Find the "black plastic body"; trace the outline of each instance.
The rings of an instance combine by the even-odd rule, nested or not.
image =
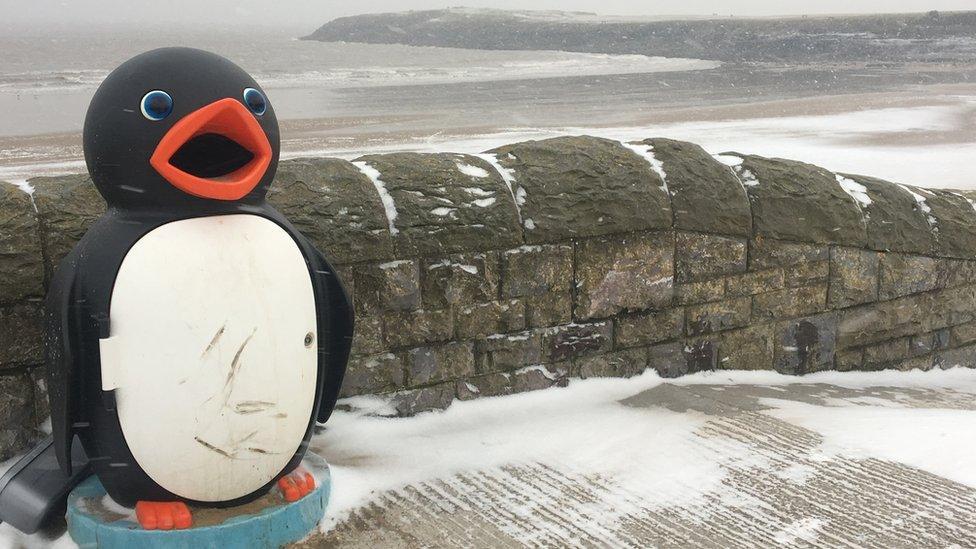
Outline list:
[[[164,224],[186,219],[237,214],[255,215],[273,221],[292,237],[306,261],[313,288],[318,328],[318,369],[313,414],[309,417],[303,443],[280,474],[256,492],[230,502],[189,502],[213,506],[237,506],[260,496],[301,462],[316,420],[326,422],[336,403],[351,345],[354,318],[351,303],[332,266],[290,223],[264,200],[276,169],[279,150],[278,125],[270,102],[262,115],[255,115],[273,150],[272,162],[252,191],[237,201],[203,198],[183,193],[154,171],[148,162],[158,142],[180,118],[216,101],[231,98],[242,100],[243,88],[261,88],[247,73],[223,57],[190,48],[165,48],[137,56],[112,72],[96,93],[89,108],[84,131],[85,156],[92,179],[109,206],[107,212],[97,220],[73,250],[61,262],[49,284],[45,311],[46,334],[45,343],[54,450],[65,474],[73,474],[72,442],[77,435],[108,494],[117,502],[131,507],[137,501],[170,501],[182,499],[159,486],[139,466],[127,446],[115,408],[114,392],[102,390],[98,339],[110,336],[110,307],[115,280],[124,257],[139,239]],[[173,113],[161,122],[147,119],[139,112],[138,103],[147,90],[165,90],[174,100]]]
[[[53,438],[47,437],[27,454],[15,463],[0,479],[0,521],[7,523],[25,533],[31,534],[37,532],[50,521],[64,515],[66,498],[71,489],[91,474],[89,463],[81,445],[75,445],[72,451],[72,474],[66,474],[60,465],[54,451]]]

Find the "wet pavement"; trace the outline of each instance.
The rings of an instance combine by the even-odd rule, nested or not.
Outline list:
[[[328,533],[316,535],[301,545],[307,547],[712,547],[863,547],[867,548],[976,547],[976,489],[905,464],[872,457],[854,457],[823,451],[823,435],[770,414],[770,400],[800,404],[895,407],[909,416],[929,410],[976,410],[973,394],[945,389],[884,388],[849,389],[827,384],[757,385],[681,385],[663,384],[621,401],[635,408],[660,408],[695,417],[699,425],[687,438],[694,451],[719,461],[723,474],[720,483],[689,503],[649,502],[637,487],[621,485],[612,474],[580,473],[554,463],[521,463],[490,470],[474,470],[414,484],[378,495],[370,505],[354,511]]]

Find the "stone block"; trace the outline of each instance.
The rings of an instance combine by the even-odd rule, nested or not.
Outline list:
[[[686,329],[689,336],[701,335],[745,326],[751,321],[752,299],[748,297],[739,297],[716,302],[686,307]]]
[[[27,448],[35,437],[34,405],[33,400],[34,390],[30,376],[25,373],[0,376],[0,460],[8,460]]]
[[[685,342],[674,342],[661,344],[650,347],[648,351],[648,365],[656,370],[662,378],[673,378],[692,373],[715,370],[717,366],[717,346],[715,342],[710,340],[697,340]]]
[[[878,300],[879,254],[871,251],[848,248],[835,247],[831,249],[830,260],[830,277],[828,291],[828,306],[837,309],[874,301]]]
[[[739,169],[740,177],[749,183],[746,187],[752,207],[754,232],[762,237],[817,243],[831,243],[862,247],[866,245],[866,233],[861,210],[849,194],[842,188],[833,174],[822,168],[800,162],[751,156],[745,156]]]
[[[392,396],[390,403],[399,417],[407,417],[436,410],[442,410],[450,406],[455,397],[455,387],[453,383],[445,383],[439,385],[417,389],[399,392]]]
[[[473,344],[467,343],[452,343],[438,346],[413,349],[407,352],[406,358],[407,382],[414,386],[451,380],[466,376],[475,375]]]
[[[776,346],[774,350],[774,368],[781,373],[800,375],[830,369],[834,365],[837,337],[837,317],[835,313],[825,314],[778,323],[776,327]]]
[[[370,316],[361,314],[356,316],[351,353],[355,355],[365,355],[378,354],[384,350],[384,342],[382,332],[382,319],[376,316]]]
[[[559,364],[552,364],[528,366],[512,372],[509,374],[511,393],[518,393],[545,389],[556,386],[567,386],[570,372],[569,362]]]
[[[913,356],[925,355],[948,347],[950,343],[950,329],[942,329],[936,331],[911,337],[909,345],[909,353]],[[966,326],[976,326],[976,324],[970,324]],[[976,342],[976,337],[972,340]]]
[[[906,337],[902,337],[877,344],[865,347],[864,352],[863,364],[865,369],[870,370],[880,370],[900,362],[910,357],[910,338]]]
[[[772,370],[774,363],[774,353],[775,341],[773,325],[765,324],[721,333],[718,337],[718,368],[726,370]]]
[[[280,211],[316,248],[341,263],[391,260],[395,255],[393,237],[390,232],[384,206],[371,180],[349,161],[333,158],[299,158],[279,162],[274,182],[268,194],[268,201]]]
[[[795,288],[805,286],[811,286],[821,284],[826,284],[828,281],[830,266],[829,261],[824,260],[822,261],[806,262],[783,267],[785,286],[788,288]]]
[[[729,167],[715,160],[713,156],[695,144],[667,139],[647,139],[641,143],[649,146],[655,158],[661,162],[671,196],[675,228],[692,231],[741,236],[751,235],[752,219],[748,198],[741,183]]]
[[[847,350],[839,350],[835,352],[835,368],[839,371],[843,372],[852,371],[858,371],[862,369],[863,357],[863,349],[849,349]]]
[[[610,238],[589,239],[578,244],[577,273],[578,299],[574,316],[581,319],[590,319],[610,316],[623,311],[666,308],[671,305],[673,294],[673,233],[661,232]]]
[[[767,269],[730,276],[725,279],[726,294],[729,296],[747,296],[774,291],[785,287],[784,274],[782,269],[777,268],[775,269]]]
[[[365,312],[406,311],[417,309],[421,306],[420,278],[418,261],[410,260],[399,260],[380,264],[366,264],[355,267],[354,275],[356,295],[355,299],[357,310]]]
[[[754,296],[753,301],[753,314],[755,319],[774,319],[805,316],[826,310],[827,286],[810,286],[812,287],[788,288]]]
[[[514,189],[525,227],[525,238],[528,243],[552,242],[575,238],[667,228],[673,224],[670,201],[663,184],[648,162],[618,142],[600,138],[583,136],[579,137],[564,137],[507,145],[491,151],[505,169],[510,170],[514,177]]]
[[[675,251],[675,279],[678,283],[713,278],[729,274],[740,273],[746,270],[747,256],[747,244],[745,239],[697,233],[680,232],[676,233]]]
[[[39,300],[33,300],[24,303],[0,306],[0,354],[0,369],[7,368],[14,366],[42,364],[44,360],[43,337],[43,303]]]
[[[501,253],[502,277],[502,295],[507,298],[567,292],[571,290],[573,271],[573,247],[565,245],[554,246],[525,246]]]
[[[479,302],[487,302],[497,298],[499,281],[499,267],[497,253],[475,253],[473,254],[457,254],[443,260],[430,260],[423,263],[420,271],[421,277],[422,299],[424,308],[440,309],[455,305],[464,305]]]
[[[71,250],[84,235],[88,229],[106,210],[106,204],[86,173],[61,176],[32,178],[29,182],[34,188],[33,198],[37,208],[41,231],[42,245],[45,251],[45,266],[49,278],[58,264]]]
[[[510,190],[500,174],[485,160],[476,156],[445,153],[428,154],[414,153],[394,153],[364,156],[353,162],[381,182],[396,215],[392,222],[397,257],[425,256],[442,257],[451,253],[478,251],[515,246],[522,242],[522,228],[519,223],[518,212]]]
[[[26,297],[39,297],[44,295],[45,273],[37,215],[30,197],[26,192],[11,184],[0,182],[0,304],[16,302]]]
[[[923,356],[913,357],[901,361],[891,366],[902,371],[918,370],[927,371],[932,369],[935,365],[936,356],[931,355],[927,355]]]
[[[949,330],[950,337],[948,339],[953,346],[961,346],[976,342],[976,322],[972,322],[964,324],[951,327]]]
[[[455,381],[455,388],[458,399],[464,401],[476,398],[505,395],[511,393],[511,377],[509,373],[505,372],[496,372],[466,379]]]
[[[934,253],[936,246],[936,236],[927,220],[927,215],[922,211],[910,191],[899,185],[878,179],[864,176],[844,174],[844,176],[865,187],[866,192],[871,199],[871,203],[863,208],[866,214],[864,218],[867,236],[867,247],[874,250],[926,254]]]
[[[575,359],[574,362],[580,377],[584,379],[596,377],[630,377],[641,374],[648,366],[647,349],[642,347],[635,349],[629,349]]]
[[[587,324],[574,324],[549,328],[542,330],[542,343],[544,362],[554,363],[586,355],[608,351],[612,345],[612,325],[610,321]]]
[[[452,311],[448,310],[418,310],[414,311],[392,312],[383,315],[383,332],[388,349],[409,348],[423,346],[433,343],[448,341],[453,337],[454,331]]]
[[[749,264],[749,269],[755,271],[772,268],[828,261],[829,257],[829,247],[824,245],[785,241],[759,237],[750,241]]]
[[[614,317],[616,348],[639,347],[681,337],[684,325],[684,312],[680,309],[669,309],[663,311]]]
[[[525,304],[519,300],[507,300],[503,301],[493,301],[486,303],[477,303],[470,306],[461,306],[456,309],[456,315],[457,337],[461,339],[472,339],[497,334],[520,331],[525,328]]]
[[[536,328],[547,327],[570,323],[572,319],[572,295],[568,292],[561,292],[529,296],[522,298],[525,308],[525,323],[527,328]]]
[[[976,368],[976,344],[968,346],[945,350],[936,354],[933,362],[934,366],[943,369],[958,368]]]
[[[891,253],[881,254],[880,268],[879,299],[888,300],[916,293],[934,290],[944,285],[945,281],[944,263],[937,259],[929,257],[905,254]]]
[[[937,231],[936,239],[937,255],[945,257],[953,257],[971,259],[976,256],[976,210],[968,199],[957,192],[939,189],[918,189],[914,191],[925,197],[925,203],[929,210],[926,214],[934,220],[933,229]]]
[[[475,342],[476,366],[477,373],[486,373],[516,369],[525,366],[540,364],[544,362],[543,357],[542,333],[538,331],[527,331],[514,334],[503,334],[493,335]]]
[[[401,389],[406,385],[403,360],[397,354],[388,353],[370,356],[351,357],[348,364],[339,397],[346,397],[364,394],[389,392]]]
[[[721,300],[725,294],[725,280],[720,278],[683,284],[676,284],[674,287],[674,301],[676,305],[683,305],[704,303],[708,302]]]

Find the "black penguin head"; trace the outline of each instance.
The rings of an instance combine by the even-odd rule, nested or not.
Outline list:
[[[84,128],[84,149],[87,166],[97,188],[110,205],[134,208],[177,207],[202,208],[231,203],[258,204],[263,201],[275,174],[279,153],[279,130],[274,112],[262,89],[245,71],[228,60],[215,54],[191,48],[162,48],[136,56],[115,69],[96,91],[88,110]]]

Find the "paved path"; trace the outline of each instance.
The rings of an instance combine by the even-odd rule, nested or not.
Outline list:
[[[836,399],[870,402],[895,401],[899,407],[975,409],[972,395],[957,392],[896,388],[848,389],[822,384],[799,384],[780,387],[749,385],[677,385],[663,384],[623,401],[634,407],[661,407],[687,414],[703,414],[708,418],[692,436],[700,451],[726,461],[723,489],[707,495],[693,506],[646,505],[642,498],[609,478],[575,473],[542,463],[515,465],[498,470],[469,472],[417,484],[380,496],[374,504],[359,510],[327,534],[309,540],[306,546],[379,547],[521,547],[527,545],[554,547],[860,547],[889,549],[899,547],[976,547],[976,489],[900,464],[881,460],[829,457],[816,450],[822,440],[819,434],[765,414],[760,398],[775,398],[817,404]],[[624,518],[611,525],[604,523],[607,502],[613,502],[615,516]],[[754,455],[763,459],[728,459],[728,455]]]

